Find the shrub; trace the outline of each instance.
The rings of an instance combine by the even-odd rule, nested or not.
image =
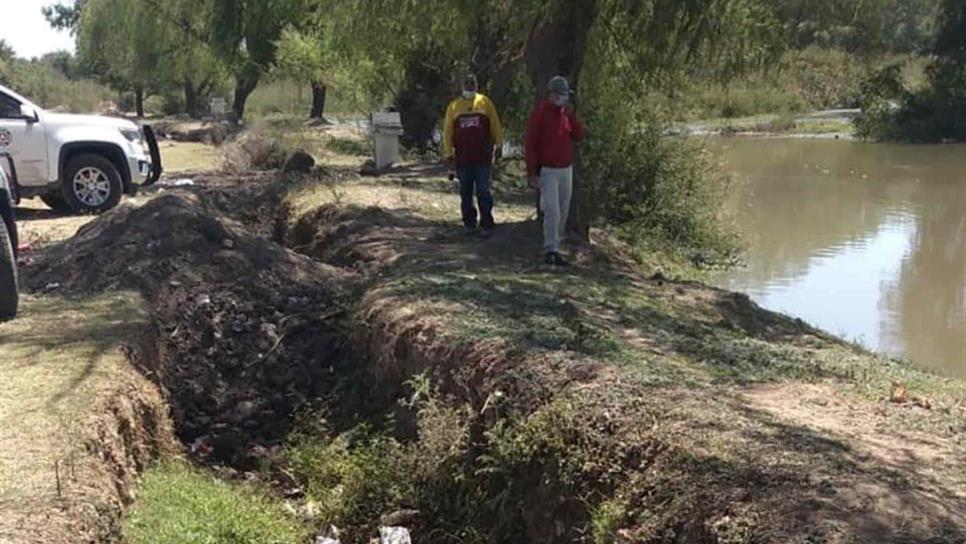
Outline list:
[[[792,52],[783,59],[781,70],[799,92],[803,100],[810,108],[819,109],[854,107],[858,104],[861,84],[866,74],[866,66],[859,58],[844,51],[811,47],[804,50]]]
[[[664,122],[643,104],[634,104],[607,78],[594,78],[589,89],[591,114],[586,120],[591,136],[584,144],[578,167],[583,197],[591,217],[637,249],[642,255],[656,251],[669,254],[673,259],[703,266],[733,263],[739,251],[738,237],[724,214],[723,202],[730,180],[718,170],[710,155],[698,144],[688,140],[664,138]]]
[[[14,60],[0,61],[0,82],[11,87],[20,94],[48,109],[59,109],[71,112],[82,113],[96,112],[102,103],[114,99],[115,95],[106,87],[91,80],[70,80],[65,75],[46,64],[35,61]]]
[[[862,114],[855,119],[856,133],[865,138],[883,141],[932,142],[966,139],[966,65],[946,60],[938,59],[927,70],[929,84],[913,92],[906,88],[901,65],[893,64],[873,73],[863,85],[862,100]]]
[[[226,172],[237,173],[255,170],[263,170],[278,169],[283,166],[288,156],[288,148],[278,140],[257,131],[252,131],[243,135],[226,147],[223,168]]]
[[[171,462],[149,470],[142,479],[139,497],[134,507],[124,518],[122,530],[123,541],[129,544],[179,544],[187,542],[203,542],[207,544],[295,544],[305,542],[307,534],[297,521],[288,516],[279,502],[248,486],[227,484],[179,462]]]

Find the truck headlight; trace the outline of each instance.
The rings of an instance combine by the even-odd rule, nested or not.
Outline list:
[[[133,143],[140,143],[142,139],[142,132],[138,129],[120,129],[120,131],[124,137],[128,140]]]

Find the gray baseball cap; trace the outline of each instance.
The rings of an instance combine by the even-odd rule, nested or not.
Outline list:
[[[571,88],[566,78],[562,76],[555,76],[548,82],[548,92],[557,93],[565,96],[571,94]]]

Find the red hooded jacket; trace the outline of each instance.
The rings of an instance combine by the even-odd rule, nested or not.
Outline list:
[[[530,116],[525,144],[525,155],[528,176],[538,176],[541,167],[563,168],[573,165],[573,142],[582,140],[585,134],[584,128],[575,114],[568,114],[564,107],[556,105],[546,97],[535,106]]]

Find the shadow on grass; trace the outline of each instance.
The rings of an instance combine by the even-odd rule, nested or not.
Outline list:
[[[680,364],[670,366],[665,359],[688,360],[692,371],[719,382],[751,383],[795,377],[813,379],[837,376],[836,371],[814,363],[809,350],[795,344],[798,337],[823,335],[797,320],[763,310],[728,293],[714,291],[712,304],[699,308],[669,302],[663,290],[709,290],[705,286],[669,283],[667,288],[605,266],[577,266],[565,271],[545,267],[540,260],[540,226],[534,220],[499,225],[493,239],[468,238],[457,224],[445,226],[418,216],[415,211],[328,205],[302,218],[292,230],[292,243],[299,250],[336,265],[351,266],[364,261],[374,262],[392,295],[420,304],[450,308],[439,313],[464,338],[474,340],[503,336],[524,349],[568,351],[629,363],[640,362],[650,372],[669,372],[666,378],[682,378]]]
[[[133,295],[116,295],[89,299],[71,299],[52,296],[28,299],[18,320],[3,325],[0,330],[0,359],[13,370],[47,366],[52,378],[49,384],[33,384],[37,387],[49,387],[55,384],[62,384],[59,391],[50,395],[49,404],[57,404],[69,396],[88,381],[100,368],[107,355],[120,349],[124,343],[138,338],[143,332],[147,322],[140,305]]]

